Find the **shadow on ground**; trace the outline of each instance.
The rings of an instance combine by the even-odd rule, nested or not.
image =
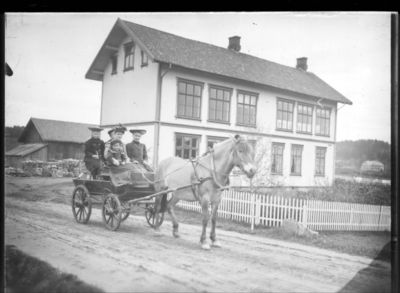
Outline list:
[[[355,277],[342,288],[339,293],[355,292],[360,293],[374,293],[378,292],[382,293],[391,292],[391,272],[386,270],[384,271],[378,269],[383,267],[381,262],[388,262],[390,265],[391,253],[391,244],[389,241],[383,248],[375,259],[371,263],[368,267],[358,272]],[[377,283],[375,278],[373,283],[370,276],[373,275],[381,280]]]

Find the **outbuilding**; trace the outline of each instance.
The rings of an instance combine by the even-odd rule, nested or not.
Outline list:
[[[17,141],[21,144],[10,150],[5,153],[6,161],[6,166],[21,167],[23,161],[29,160],[52,161],[70,158],[75,159],[83,159],[84,153],[84,142],[90,138],[90,131],[87,127],[93,127],[96,125],[80,123],[54,120],[34,118],[30,118],[24,130]]]

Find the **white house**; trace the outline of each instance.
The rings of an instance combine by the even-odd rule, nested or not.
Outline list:
[[[267,184],[281,184],[291,186],[302,186],[329,185],[333,182],[337,108],[338,103],[351,104],[353,103],[315,75],[307,70],[307,57],[298,58],[296,67],[285,66],[240,52],[240,36],[229,37],[228,49],[185,38],[126,21],[118,19],[87,72],[86,78],[102,82],[101,112],[100,125],[107,129],[120,123],[130,128],[138,127],[146,129],[147,133],[141,140],[147,145],[150,158],[155,167],[160,160],[170,156],[193,157],[200,155],[207,150],[207,146],[238,133],[256,141],[258,153],[264,155],[258,161],[262,163],[258,176],[260,182]],[[123,138],[127,144],[132,138],[129,133]],[[103,139],[108,139],[106,131]]]

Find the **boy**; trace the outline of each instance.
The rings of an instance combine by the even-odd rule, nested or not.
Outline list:
[[[125,153],[124,152],[123,143],[118,139],[113,139],[110,144],[110,148],[108,150],[106,155],[106,159],[109,165],[112,166],[116,166],[125,165],[128,159]]]
[[[85,155],[84,160],[86,167],[91,174],[94,180],[100,173],[102,165],[102,161],[104,161],[104,152],[105,146],[104,142],[100,138],[100,132],[104,129],[97,127],[90,127],[91,133],[91,138],[85,142],[85,151],[84,149]]]

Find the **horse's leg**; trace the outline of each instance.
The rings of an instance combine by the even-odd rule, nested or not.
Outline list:
[[[161,202],[162,201],[160,197],[156,197],[154,207],[154,212],[155,222],[154,229],[158,232],[159,230],[160,224],[160,219],[161,217],[160,212],[162,207]]]
[[[173,226],[173,235],[175,238],[179,238],[180,237],[179,232],[179,224],[177,220],[177,218],[174,211],[175,204],[180,200],[175,197],[173,197],[167,206],[167,210],[171,218]]]
[[[206,231],[209,219],[209,210],[208,212],[209,201],[207,197],[203,196],[202,200],[201,198],[202,216],[203,216],[202,223],[202,232],[200,240],[201,245],[202,249],[209,250],[210,248],[210,246],[206,238]]]
[[[220,242],[216,239],[216,227],[217,213],[219,205],[219,203],[214,203],[212,204],[211,221],[211,227],[210,238],[212,242],[211,246],[212,245],[214,247],[221,247],[221,246]]]

